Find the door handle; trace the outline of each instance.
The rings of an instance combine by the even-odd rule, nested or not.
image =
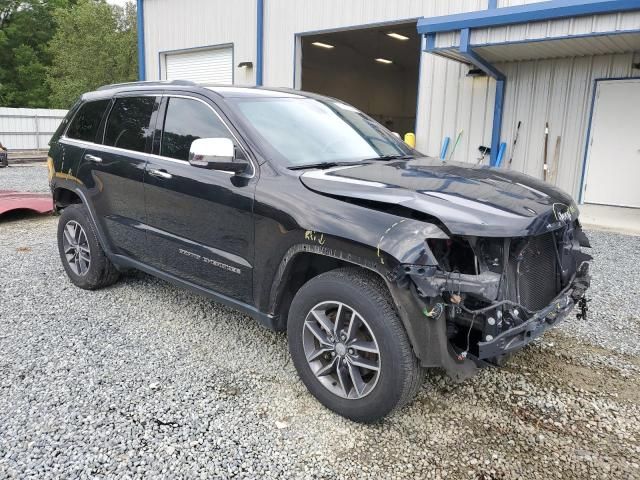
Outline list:
[[[154,169],[149,171],[149,174],[152,176],[164,179],[171,179],[172,177],[173,176],[164,170],[158,170]]]
[[[103,158],[89,154],[85,154],[84,159],[95,163],[101,163]]]

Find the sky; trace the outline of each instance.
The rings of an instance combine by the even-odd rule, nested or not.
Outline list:
[[[115,5],[124,6],[127,0],[107,0],[107,3],[113,4]]]

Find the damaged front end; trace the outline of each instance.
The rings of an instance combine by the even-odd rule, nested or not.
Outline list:
[[[443,366],[453,378],[462,379],[471,375],[477,366],[501,363],[507,355],[522,348],[549,328],[562,320],[578,305],[582,309],[579,315],[586,315],[585,293],[590,283],[589,266],[590,256],[581,251],[581,247],[590,247],[577,219],[555,230],[539,235],[508,238],[455,236],[447,238],[431,238],[426,240],[423,259],[417,264],[401,264],[394,273],[395,295],[405,306],[408,315],[421,317],[423,325],[415,329],[414,344],[420,344],[421,359],[424,366]]]

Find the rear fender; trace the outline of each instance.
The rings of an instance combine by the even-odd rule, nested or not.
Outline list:
[[[51,181],[51,188],[53,193],[54,201],[59,190],[69,190],[79,197],[89,213],[90,218],[96,228],[99,242],[105,253],[112,261],[114,257],[112,248],[107,240],[107,237],[101,224],[97,220],[97,215],[91,203],[87,198],[88,196],[84,189],[82,182],[78,179],[70,175],[56,172]],[[54,203],[54,207],[57,211],[58,209]]]

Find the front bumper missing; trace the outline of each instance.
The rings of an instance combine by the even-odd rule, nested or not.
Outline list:
[[[588,264],[584,263],[572,280],[569,286],[562,291],[548,306],[536,312],[528,319],[519,325],[502,332],[490,341],[478,342],[478,349],[477,360],[495,358],[519,350],[540,336],[548,329],[558,324],[570,314],[577,303],[584,299],[584,294],[590,283]]]
[[[565,293],[555,299],[550,305],[539,311],[526,321],[519,325],[503,332],[490,341],[482,342],[478,342],[478,353],[477,358],[481,360],[498,357],[519,350],[540,336],[548,329],[556,325],[568,316],[575,306],[575,302],[571,296],[571,293]]]

